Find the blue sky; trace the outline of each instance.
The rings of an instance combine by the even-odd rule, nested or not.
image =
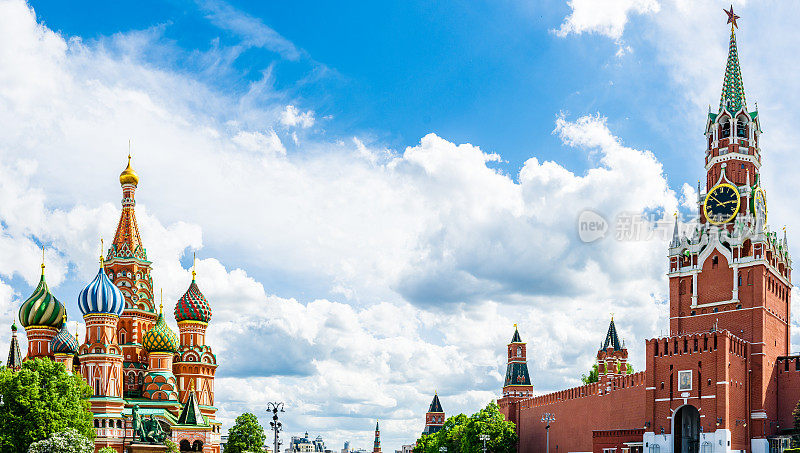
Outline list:
[[[217,400],[225,429],[243,410],[262,414],[267,401],[286,401],[286,434],[319,433],[337,450],[344,440],[369,448],[375,418],[381,419],[385,451],[413,442],[422,428],[424,411],[437,388],[446,413],[474,412],[500,393],[507,341],[516,322],[529,346],[531,375],[537,393],[578,385],[606,331],[611,311],[637,369],[643,368],[643,341],[666,329],[665,235],[627,242],[608,237],[591,244],[581,243],[575,230],[577,217],[588,208],[610,220],[622,214],[694,212],[696,180],[702,175],[703,131],[707,106],[718,102],[728,42],[723,3],[674,0],[432,2],[75,2],[0,0],[0,133],[0,324],[9,324],[39,278],[39,244],[47,245],[47,281],[80,325],[75,295],[95,275],[99,237],[111,237],[119,215],[119,175],[131,140],[139,183],[136,212],[166,309],[187,289],[193,252],[198,255],[198,283],[215,311],[207,339],[218,355]],[[794,21],[797,5],[736,2],[740,54],[748,104],[758,100],[763,129],[764,178],[775,228],[800,223],[793,206],[794,163],[800,83],[785,66],[800,44]],[[10,334],[0,329],[0,345]]]
[[[160,44],[168,47],[145,56],[155,65],[188,71],[224,91],[241,93],[270,73],[270,82],[282,96],[316,112],[318,117],[331,116],[324,126],[327,133],[337,137],[357,134],[397,150],[416,143],[425,133],[434,132],[458,143],[467,142],[502,155],[505,162],[498,166],[513,175],[528,157],[534,154],[544,159],[555,159],[578,171],[588,167],[584,157],[561,149],[559,140],[551,134],[555,117],[562,111],[572,116],[601,112],[630,145],[653,150],[662,160],[675,185],[699,172],[682,164],[686,145],[701,143],[700,130],[676,143],[667,141],[661,128],[646,119],[660,106],[674,103],[674,86],[661,62],[653,62],[655,49],[636,35],[625,38],[637,51],[618,59],[615,40],[586,35],[562,39],[554,33],[570,9],[564,2],[464,1],[357,2],[166,2],[135,4],[84,2],[74,4],[46,1],[32,3],[43,22],[50,28],[86,40],[103,39],[115,34],[158,29]],[[224,71],[206,70],[203,53],[231,58]],[[258,43],[257,35],[267,28],[285,39],[290,49],[282,49],[278,43]],[[225,14],[246,16],[237,25],[226,24]],[[708,66],[721,76],[724,66],[712,63]],[[642,102],[642,92],[647,92],[648,102]]]

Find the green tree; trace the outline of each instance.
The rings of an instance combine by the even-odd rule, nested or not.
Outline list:
[[[63,364],[47,359],[36,359],[24,362],[20,371],[14,372],[4,367],[0,367],[0,392],[4,405],[0,411],[0,451],[5,452],[24,453],[32,443],[49,438],[54,434],[72,428],[80,435],[90,440],[94,440],[93,416],[89,409],[88,397],[91,396],[91,389],[80,377],[67,373]]]
[[[234,453],[257,452],[262,451],[264,442],[266,438],[263,427],[259,424],[256,416],[251,413],[244,413],[236,418],[234,426],[229,429],[228,434],[228,441],[225,447],[225,453]]]
[[[88,439],[72,427],[63,431],[54,433],[45,439],[32,443],[27,450],[28,453],[92,453],[94,450],[94,443]],[[102,448],[99,453],[104,453]],[[112,452],[116,450],[111,449]]]
[[[114,448],[110,447],[106,446],[108,447],[104,447],[99,450],[98,453],[116,453],[116,451]]]
[[[581,376],[581,380],[583,383],[585,385],[593,383],[598,382],[599,378],[598,370],[598,366],[595,362],[592,367],[588,375],[584,374]],[[627,364],[626,374],[631,374],[635,371],[631,364]]]
[[[179,451],[178,447],[175,443],[168,439],[166,439],[164,443],[166,447],[165,453],[179,453]],[[102,452],[97,452],[100,453]]]
[[[485,434],[490,436],[490,440],[486,443],[487,451],[494,453],[516,453],[517,436],[514,424],[506,420],[495,402],[492,402],[478,412],[468,417],[462,414],[448,418],[440,431],[429,435],[424,435],[418,440],[413,453],[439,453],[439,447],[447,447],[447,453],[481,453],[483,445],[479,435]]]

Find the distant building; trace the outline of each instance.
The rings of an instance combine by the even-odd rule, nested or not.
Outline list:
[[[425,426],[422,435],[432,434],[441,430],[445,419],[445,412],[444,412],[438,397],[438,392],[436,392],[426,414]]]
[[[343,447],[343,448],[341,451],[341,453],[349,453],[351,452],[350,441],[345,441]]]
[[[415,445],[411,444],[409,445],[403,445],[401,448],[400,452],[403,453],[412,453]]]

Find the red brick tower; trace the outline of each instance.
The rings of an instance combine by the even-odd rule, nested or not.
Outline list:
[[[432,434],[438,432],[442,427],[446,417],[438,397],[438,392],[435,394],[433,399],[426,414],[426,418],[425,427],[422,434]]]
[[[597,354],[598,376],[598,380],[601,389],[610,390],[611,381],[613,378],[627,374],[627,366],[628,352],[623,343],[620,342],[615,326],[614,321],[612,317],[606,337]]]
[[[126,395],[137,396],[141,394],[145,371],[148,363],[147,353],[142,346],[144,334],[154,326],[158,315],[155,310],[151,272],[151,262],[147,260],[147,253],[140,236],[135,214],[135,192],[138,186],[139,178],[132,168],[129,154],[127,168],[121,173],[119,178],[122,189],[122,210],[112,246],[108,250],[105,266],[109,277],[125,296],[125,308],[120,318],[117,340],[123,349],[125,382],[124,389]]]
[[[515,323],[515,331],[511,341],[508,345],[507,368],[503,390],[503,396],[502,400],[508,400],[514,402],[520,399],[533,396],[533,388],[528,371],[526,355],[526,343],[522,342],[519,332]]]
[[[187,396],[187,389],[191,387],[196,390],[200,409],[204,415],[213,417],[216,412],[214,405],[214,378],[217,365],[216,358],[210,346],[206,345],[205,340],[206,331],[212,315],[210,305],[198,286],[196,280],[196,270],[192,269],[192,280],[186,292],[177,302],[174,312],[179,330],[180,344],[173,368],[175,375],[178,379],[180,391],[179,400],[183,401]]]
[[[380,438],[380,433],[379,424],[376,420],[375,435],[374,442],[373,453],[381,453]]]
[[[764,451],[767,437],[778,432],[777,413],[778,402],[776,361],[789,353],[791,262],[785,232],[781,239],[767,224],[766,194],[761,181],[760,119],[757,111],[747,111],[734,27],[737,18],[732,10],[728,12],[731,31],[728,55],[719,109],[715,114],[709,111],[705,132],[707,148],[705,152],[706,185],[697,198],[700,223],[686,236],[679,234],[677,223],[669,249],[670,334],[668,338],[648,340],[648,374],[654,392],[653,423],[663,424],[661,406],[668,402],[671,411],[677,411],[678,402],[703,415],[699,422],[691,421],[683,433],[696,431],[696,425],[719,434],[715,442],[729,442],[730,448]],[[694,415],[683,414],[685,421]],[[703,398],[694,403],[690,398]]]

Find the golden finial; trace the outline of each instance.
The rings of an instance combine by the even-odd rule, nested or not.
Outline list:
[[[163,288],[161,288],[160,291],[160,299],[159,314],[163,314]]]
[[[515,330],[516,330],[518,326],[517,323],[514,323]]]
[[[103,254],[104,244],[104,243],[102,236],[100,240],[101,244],[99,260],[101,267],[103,266],[104,262]]]
[[[196,275],[196,252],[193,252],[193,262],[192,275],[192,279],[194,282]]]
[[[614,318],[614,314],[613,312],[609,314],[611,314],[611,320],[613,323]]]
[[[131,154],[129,149],[127,166],[120,175],[120,185],[129,184],[138,185],[139,178],[135,171],[132,169],[131,160]],[[130,146],[130,140],[129,142],[129,148]]]
[[[42,276],[44,275],[45,263],[45,247],[43,244],[42,249],[42,259],[41,268]]]

